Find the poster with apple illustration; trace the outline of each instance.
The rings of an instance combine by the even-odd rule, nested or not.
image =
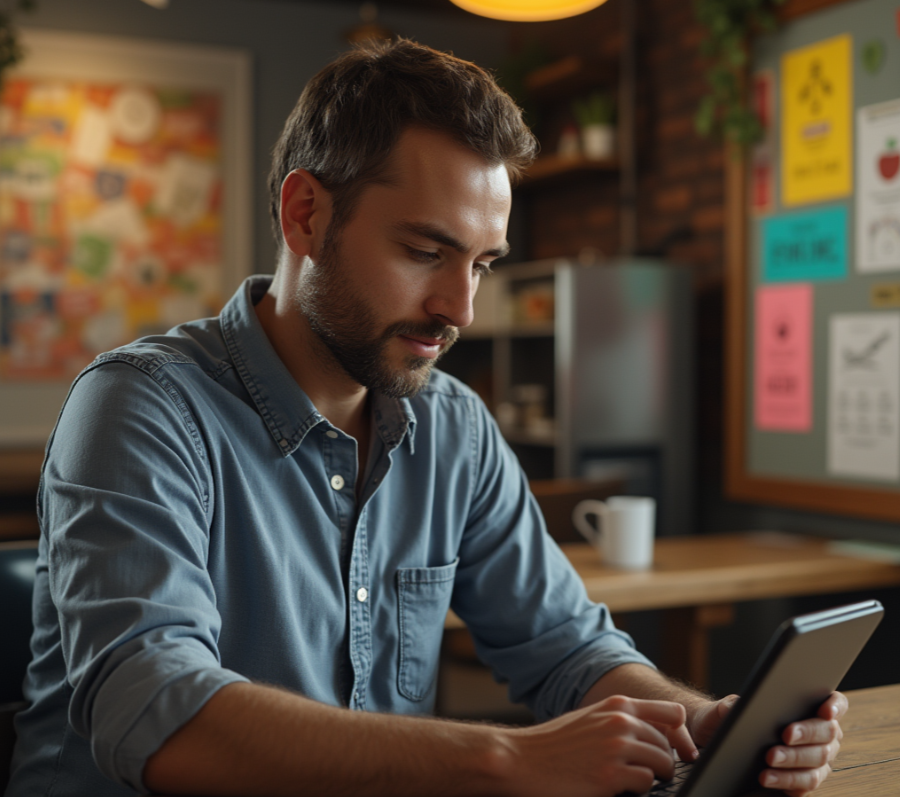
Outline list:
[[[900,271],[900,99],[863,107],[857,110],[857,163],[858,185],[856,196],[856,254],[857,270],[862,273]]]

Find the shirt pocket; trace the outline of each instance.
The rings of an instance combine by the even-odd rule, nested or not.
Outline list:
[[[449,609],[458,559],[447,565],[438,567],[401,568],[397,571],[398,590],[400,653],[399,657],[398,686],[399,692],[409,700],[418,702],[424,699],[431,689],[436,676],[445,618]]]

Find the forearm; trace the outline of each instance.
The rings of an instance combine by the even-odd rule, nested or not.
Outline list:
[[[356,712],[327,706],[288,692],[252,684],[232,684],[221,689],[192,720],[170,737],[148,761],[144,771],[144,783],[151,791],[164,793],[238,795],[284,795],[306,793],[393,795],[496,793],[501,790],[500,778],[505,772],[505,746],[500,728],[427,719]]]
[[[584,707],[598,702],[614,695],[619,695],[650,700],[663,700],[679,703],[686,708],[688,729],[692,727],[694,717],[700,709],[708,707],[713,700],[702,693],[683,684],[673,681],[658,671],[644,665],[631,663],[615,667],[598,680],[585,695],[579,706]]]

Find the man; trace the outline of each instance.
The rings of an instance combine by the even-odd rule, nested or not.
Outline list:
[[[136,790],[184,794],[613,794],[642,791],[673,772],[673,750],[690,759],[728,713],[729,700],[714,702],[664,679],[613,626],[606,608],[588,603],[581,583],[548,537],[522,474],[485,409],[468,389],[431,367],[472,318],[472,297],[493,260],[505,254],[511,178],[534,157],[535,144],[513,104],[478,67],[405,41],[340,57],[311,81],[286,125],[271,174],[272,206],[281,248],[275,277],[249,279],[220,315],[103,355],[77,379],[49,444],[39,496],[42,535],[38,574],[34,652],[10,795],[121,795]],[[545,722],[526,730],[445,722],[421,717],[431,709],[443,618],[451,605],[468,624],[481,656]],[[769,756],[766,784],[803,793],[819,784],[837,751],[846,699],[836,693],[813,719],[795,724]]]

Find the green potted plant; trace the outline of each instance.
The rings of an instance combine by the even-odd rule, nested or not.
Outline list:
[[[613,124],[615,116],[615,105],[611,96],[606,92],[596,91],[586,97],[576,100],[573,104],[573,109],[581,131],[582,150],[585,157],[599,160],[611,158],[615,150],[615,129]]]

